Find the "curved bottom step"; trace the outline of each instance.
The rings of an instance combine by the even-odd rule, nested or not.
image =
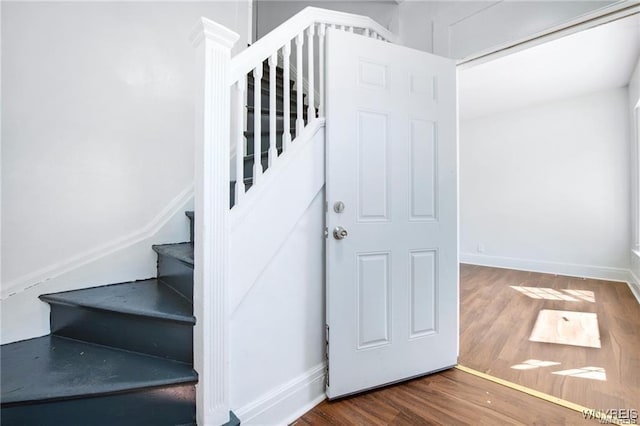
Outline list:
[[[195,385],[181,385],[104,396],[38,403],[33,403],[7,407],[3,407],[0,413],[2,426],[20,425],[57,426],[61,425],[122,426],[158,426],[195,425]]]
[[[0,418],[2,425],[182,425],[195,422],[195,385],[198,376],[190,365],[137,353],[120,350],[61,337],[49,335],[2,346],[1,364],[2,376],[2,400]]]

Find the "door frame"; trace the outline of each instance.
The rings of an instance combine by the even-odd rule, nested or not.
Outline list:
[[[588,29],[631,16],[636,14],[640,14],[640,4],[625,0],[619,2],[585,14],[559,25],[554,26],[546,30],[521,38],[506,42],[470,55],[457,61],[456,65],[458,69],[463,70],[490,61],[554,40]]]

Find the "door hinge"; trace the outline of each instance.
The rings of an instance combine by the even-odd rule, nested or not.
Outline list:
[[[325,387],[328,388],[330,384],[329,379],[329,345],[330,329],[328,324],[325,324],[325,337],[326,341],[325,350],[325,360],[326,364],[325,369]]]
[[[329,234],[328,227],[325,227],[324,230],[324,235],[325,239],[328,238]]]

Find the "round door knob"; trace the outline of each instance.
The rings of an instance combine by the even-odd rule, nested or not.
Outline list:
[[[340,226],[339,226],[335,228],[333,232],[334,238],[338,240],[341,240],[347,237],[349,235],[348,234],[347,230]]]

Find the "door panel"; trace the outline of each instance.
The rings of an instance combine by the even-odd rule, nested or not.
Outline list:
[[[327,323],[329,327],[329,376],[328,397],[335,398],[456,365],[458,350],[457,169],[455,66],[452,60],[338,30],[329,30],[327,34],[327,114],[326,191],[328,210],[326,220],[329,232],[327,243]],[[339,226],[348,230],[344,239],[334,239],[333,230]],[[344,210],[333,209],[336,202],[344,202]]]

